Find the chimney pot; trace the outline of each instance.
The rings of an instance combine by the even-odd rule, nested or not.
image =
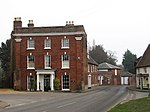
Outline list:
[[[29,20],[29,24],[33,24],[33,20]]]
[[[66,21],[66,26],[73,26],[74,25],[74,21]]]
[[[66,25],[68,25],[68,21],[66,21]]]
[[[34,27],[33,20],[29,20],[28,27]]]
[[[15,21],[21,21],[21,17],[15,17],[15,19],[14,17]]]
[[[72,21],[72,25],[74,25],[74,21]]]

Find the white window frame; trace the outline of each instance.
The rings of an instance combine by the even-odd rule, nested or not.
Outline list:
[[[51,39],[47,38],[44,40],[44,49],[51,49]]]
[[[88,72],[90,72],[90,65],[88,63]]]
[[[45,66],[44,64],[45,68],[46,69],[51,69],[51,59],[51,55],[45,55],[44,58]],[[48,56],[50,59],[49,60],[50,62],[46,62],[48,61],[47,58]],[[50,66],[47,66],[48,64],[49,63]]]
[[[90,69],[91,67],[91,72],[93,72],[93,66],[91,64]]]
[[[64,49],[68,49],[69,47],[69,39],[65,37],[62,39],[61,40],[61,48]]]
[[[62,92],[63,91],[70,91],[70,75],[69,74],[66,74],[62,75]],[[63,85],[64,83],[63,77],[64,78],[63,76],[69,76],[69,83],[68,81],[69,85],[68,84],[69,88],[65,89],[67,88],[63,88],[65,86]]]
[[[146,67],[142,68],[144,69],[144,73],[147,73],[147,68]]]
[[[27,39],[27,49],[30,50],[34,50],[35,48],[35,42],[31,37],[28,41]],[[34,45],[30,45],[31,43],[29,42],[34,42],[32,44]]]
[[[35,56],[31,55],[27,56],[27,69],[35,69]],[[34,66],[32,67],[29,66],[29,65],[29,56],[33,56],[34,58],[34,64],[33,62]]]
[[[70,56],[66,54],[64,54],[60,57],[62,58],[61,62],[62,60],[62,69],[69,69],[70,67]],[[68,56],[68,61],[64,61],[65,56],[64,58],[65,55]],[[67,65],[68,63],[68,66],[63,66],[66,65]],[[66,63],[66,64],[65,65],[65,63]]]

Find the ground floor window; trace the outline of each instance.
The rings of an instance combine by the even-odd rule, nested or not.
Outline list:
[[[35,91],[36,89],[36,79],[32,76],[28,76],[27,79],[27,84],[28,82],[27,89],[30,91]]]
[[[63,75],[62,78],[62,90],[69,90],[70,88],[70,76],[68,75]]]

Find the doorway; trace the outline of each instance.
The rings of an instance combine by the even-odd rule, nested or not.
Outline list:
[[[50,75],[44,75],[44,91],[48,91],[51,90],[50,85]]]
[[[88,77],[88,89],[92,88],[91,87],[91,74],[89,74]]]

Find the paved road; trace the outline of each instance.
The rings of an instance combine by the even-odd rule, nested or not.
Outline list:
[[[2,95],[1,94],[0,99],[3,98],[3,100],[11,103],[11,106],[7,108],[0,110],[2,112],[105,112],[113,106],[118,102],[120,102],[128,93],[125,86],[104,86],[92,91],[84,93],[47,93],[41,94],[43,93],[28,94],[24,94],[16,95],[18,94],[10,95]]]

